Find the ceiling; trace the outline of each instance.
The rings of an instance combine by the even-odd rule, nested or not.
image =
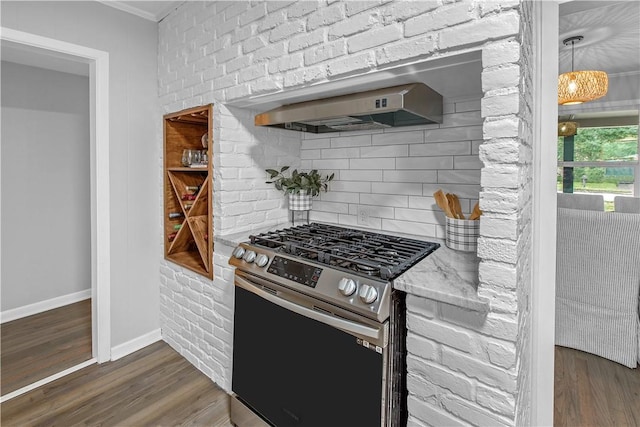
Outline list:
[[[640,74],[640,2],[634,1],[573,1],[560,4],[559,65],[559,72],[566,72],[571,70],[571,46],[565,46],[562,41],[567,38],[578,35],[584,36],[583,40],[575,44],[574,69],[579,70],[600,70],[612,74],[627,73],[632,72]]]
[[[104,4],[155,22],[159,22],[171,12],[182,4],[186,0],[178,1],[127,1],[105,0],[97,0]]]

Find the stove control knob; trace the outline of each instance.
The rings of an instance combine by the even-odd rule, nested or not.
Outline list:
[[[357,287],[355,281],[352,279],[346,278],[342,278],[339,283],[338,286],[339,291],[345,296],[350,296],[355,292]]]
[[[263,267],[266,266],[269,260],[269,258],[267,255],[263,254],[258,254],[260,255],[257,255],[255,262],[259,267]]]
[[[371,286],[367,285],[362,285],[360,288],[359,292],[359,296],[362,301],[367,304],[370,304],[374,302],[378,298],[378,294],[375,288]]]
[[[243,257],[244,261],[251,263],[256,259],[256,254],[254,251],[250,250],[246,252]]]
[[[243,255],[245,254],[245,250],[243,247],[239,246],[237,247],[236,247],[232,254],[236,259],[242,259]]]

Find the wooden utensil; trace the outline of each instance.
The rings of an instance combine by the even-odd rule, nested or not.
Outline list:
[[[458,219],[457,213],[455,210],[455,208],[452,196],[450,193],[446,193],[446,197],[448,206],[453,216],[452,217],[456,219]]]
[[[477,203],[475,204],[472,212],[469,217],[469,220],[478,220],[479,218],[482,214],[482,212],[479,207],[479,202],[475,202]]]
[[[437,205],[442,209],[446,216],[453,218],[455,218],[449,206],[449,204],[447,198],[443,192],[439,189],[433,195]]]
[[[446,196],[450,196],[450,204],[452,207],[453,212],[456,216],[456,218],[463,220],[465,219],[464,215],[462,212],[460,202],[458,197],[454,194],[449,194]]]

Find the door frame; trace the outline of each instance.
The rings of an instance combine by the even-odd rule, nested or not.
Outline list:
[[[531,425],[544,426],[553,426],[554,396],[555,295],[557,198],[556,191],[557,146],[557,116],[558,112],[557,99],[559,8],[558,1],[534,2],[534,53],[534,85],[533,190],[533,246],[531,304],[532,317],[531,344],[532,352],[531,371]]]
[[[110,174],[109,157],[109,56],[107,52],[38,35],[7,28],[0,26],[0,39],[19,44],[32,49],[45,50],[54,55],[60,55],[89,65],[90,99],[90,144],[91,242],[92,354],[99,364],[111,359],[110,304],[110,279],[111,273],[110,250],[110,193],[109,178]]]

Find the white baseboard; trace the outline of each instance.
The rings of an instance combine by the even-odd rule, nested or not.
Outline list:
[[[159,328],[148,333],[116,346],[111,349],[111,360],[114,361],[119,359],[143,348],[149,345],[161,340],[161,329]]]
[[[51,299],[4,311],[0,313],[0,324],[47,311],[91,298],[91,289],[81,291],[57,297]]]

